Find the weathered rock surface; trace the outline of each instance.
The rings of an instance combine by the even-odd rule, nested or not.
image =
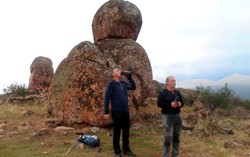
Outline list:
[[[21,114],[26,116],[29,115],[33,115],[34,113],[34,112],[28,109],[29,110],[22,111],[22,113]]]
[[[37,137],[46,135],[50,132],[49,131],[47,128],[43,128],[38,130],[34,132],[33,131],[33,136]]]
[[[221,128],[220,132],[223,134],[234,135],[234,133],[232,129],[226,128]]]
[[[103,121],[101,117],[103,108],[104,88],[109,79],[110,79],[111,73],[106,66],[104,56],[95,45],[89,42],[83,42],[78,45],[69,53],[68,57],[63,60],[58,67],[53,78],[51,82],[51,86],[49,92],[48,98],[49,102],[49,116],[58,118],[63,124],[70,125],[74,123],[84,123],[95,124]]]
[[[54,131],[57,132],[72,131],[75,129],[71,127],[61,126],[57,126],[58,127],[54,128]]]
[[[110,38],[130,38],[134,40],[136,40],[140,31],[142,23],[142,18],[141,13],[137,6],[127,1],[119,0],[111,0],[102,5],[96,13],[93,20],[92,27],[94,39],[95,43],[96,42],[103,39]]]
[[[198,120],[203,118],[207,117],[208,113],[205,108],[205,106],[202,102],[198,101],[196,101],[193,103],[194,107],[194,112],[187,117],[186,116],[185,121],[191,126],[193,126],[197,124]]]
[[[106,64],[108,68],[113,69],[118,66],[120,69],[127,70],[132,72],[134,77],[133,77],[136,83],[137,87],[136,91],[133,94],[133,105],[137,107],[142,104],[147,97],[152,95],[154,92],[153,88],[152,75],[152,71],[150,62],[146,52],[145,51],[142,46],[141,46],[136,42],[134,40],[128,39],[106,39],[97,43],[97,47],[103,52],[105,57],[107,60]]]
[[[137,89],[133,92],[129,92],[129,103],[131,114],[132,116],[136,114],[136,107],[142,103],[152,90],[151,89],[152,72],[149,60],[145,51],[140,45],[131,39],[126,39],[114,40],[104,40],[98,43],[97,46],[87,41],[81,43],[74,47],[67,57],[60,64],[51,82],[48,98],[49,104],[49,117],[54,118],[58,118],[62,124],[69,125],[85,123],[97,126],[103,126],[110,125],[110,121],[104,120],[103,116],[104,96],[107,83],[111,80],[111,73],[114,68],[118,68],[131,71],[134,74],[132,75],[137,85]]]
[[[5,129],[6,127],[6,123],[0,123],[0,129]]]
[[[48,58],[40,56],[36,58],[35,58],[30,67],[30,71],[31,75],[30,74],[28,89],[37,91],[41,91],[46,90],[49,88],[50,84],[50,82],[54,74],[54,71],[52,65],[52,61]]]
[[[234,143],[232,142],[225,142],[224,145],[225,148],[230,148],[235,147]]]

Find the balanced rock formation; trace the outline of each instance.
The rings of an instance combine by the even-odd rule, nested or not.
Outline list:
[[[139,9],[132,4],[121,0],[110,0],[99,9],[94,18],[92,26],[94,37],[96,42],[93,45],[90,41],[85,41],[75,46],[64,60],[59,65],[51,82],[48,97],[49,105],[48,114],[49,118],[59,121],[58,125],[67,125],[72,126],[75,124],[89,124],[100,127],[112,124],[111,122],[106,120],[103,118],[104,110],[104,100],[105,90],[108,83],[112,78],[112,72],[115,67],[126,71],[131,71],[132,76],[135,81],[137,88],[135,91],[129,91],[129,103],[131,118],[136,116],[138,107],[143,104],[147,97],[151,95],[153,91],[152,76],[152,71],[149,59],[143,47],[135,41],[139,33],[141,27],[141,17]],[[100,24],[101,17],[104,23]],[[117,15],[112,12],[113,9]],[[113,21],[112,25],[109,20]],[[135,19],[135,15],[139,17]],[[100,25],[105,26],[106,27],[100,27]],[[109,11],[102,11],[104,10],[111,10]],[[126,18],[126,20],[121,18]]]
[[[94,39],[95,43],[96,42],[103,39],[112,38],[130,38],[134,40],[136,40],[140,31],[142,23],[142,17],[139,8],[135,5],[127,1],[119,0],[110,0],[101,6],[95,15],[93,20],[92,27]]]
[[[28,89],[33,90],[39,91],[48,90],[48,89],[50,85],[51,80],[54,74],[54,71],[52,65],[52,61],[48,58],[40,56],[36,58],[35,58],[30,67],[30,71],[31,75],[30,74]]]
[[[129,104],[132,117],[136,114],[136,108],[145,100],[147,96],[151,94],[151,86],[152,72],[150,63],[144,49],[139,44],[132,40],[121,39],[117,42],[110,40],[103,43],[99,43],[100,49],[93,44],[87,41],[81,43],[74,47],[67,57],[60,64],[51,82],[51,87],[49,91],[49,116],[52,117],[57,118],[65,125],[72,125],[75,123],[85,123],[97,126],[105,126],[111,123],[103,118],[104,100],[105,89],[107,84],[111,79],[112,69],[116,67],[122,69],[131,71],[133,74],[132,76],[136,82],[137,88],[135,92],[129,92]],[[110,53],[107,52],[106,46],[110,44],[116,44],[117,47],[114,46]],[[119,46],[120,43],[127,46],[123,47]]]

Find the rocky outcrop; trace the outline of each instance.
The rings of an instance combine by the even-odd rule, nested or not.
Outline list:
[[[137,106],[143,103],[143,102],[146,98],[154,93],[152,81],[152,71],[150,62],[146,52],[145,51],[142,46],[141,46],[136,42],[134,40],[128,39],[106,39],[97,43],[97,47],[99,48],[101,52],[103,52],[105,57],[107,66],[110,70],[116,68],[114,67],[118,67],[121,69],[131,71],[133,74],[137,87],[136,91],[133,94],[133,102],[134,106]]]
[[[110,121],[103,120],[104,97],[106,85],[111,79],[111,73],[113,68],[117,67],[121,69],[128,70],[134,74],[132,75],[137,85],[136,91],[129,93],[129,102],[131,114],[132,116],[136,114],[136,109],[145,99],[151,92],[151,82],[152,76],[150,63],[144,50],[139,44],[132,40],[126,39],[122,39],[117,42],[115,40],[97,44],[98,47],[87,41],[79,44],[69,53],[68,57],[63,60],[59,66],[51,82],[51,87],[49,91],[49,116],[59,118],[62,124],[71,125],[75,123],[85,123],[97,126],[105,126],[110,124]],[[113,50],[110,49],[110,52],[106,52],[108,47],[107,45],[112,46]],[[124,47],[120,45],[122,43]]]
[[[104,125],[102,118],[104,92],[106,84],[110,78],[112,72],[107,68],[103,53],[93,44],[87,41],[79,44],[75,47],[72,50],[69,54],[68,57],[63,60],[58,67],[52,80],[48,98],[49,102],[49,116],[53,117],[57,117],[63,124],[70,125],[74,123],[86,123],[94,125]]]
[[[204,104],[200,101],[194,101],[193,106],[194,104],[194,113],[192,114],[195,114],[198,119],[204,118],[204,117],[208,116],[208,111],[206,109]]]
[[[47,101],[47,94],[48,96],[47,92],[32,92],[28,91],[28,92],[21,96],[14,94],[16,93],[12,94],[5,94],[4,96],[0,96],[0,105],[5,103],[22,104],[35,102],[40,105],[42,105],[42,103]]]
[[[111,124],[111,121],[108,121],[103,118],[104,108],[104,96],[106,87],[111,78],[112,69],[117,68],[131,72],[132,76],[136,83],[137,89],[134,91],[129,91],[129,106],[132,119],[136,115],[138,107],[154,92],[152,82],[152,71],[149,59],[143,47],[135,41],[139,33],[141,26],[141,15],[139,9],[134,5],[129,2],[121,0],[110,0],[99,9],[94,18],[92,27],[95,40],[94,44],[88,41],[83,42],[75,46],[65,59],[59,65],[51,82],[48,97],[49,104],[48,117],[52,119],[56,119],[56,123],[52,124],[62,125],[89,124],[96,126],[106,126]]]
[[[205,105],[201,102],[197,100],[193,103],[194,109],[193,113],[186,117],[184,121],[188,123],[189,125],[194,126],[197,124],[198,120],[203,118],[207,117],[208,113],[209,112],[205,109]]]
[[[208,114],[205,108],[205,106],[202,102],[198,101],[196,101],[193,103],[194,109],[194,111],[189,115],[183,119],[182,129],[184,130],[191,131],[195,128],[197,124],[200,119],[204,119]],[[195,132],[201,133],[200,132],[204,134],[202,135],[207,135],[206,129],[202,129],[204,130],[199,130]]]
[[[52,65],[52,61],[48,58],[40,56],[36,58],[35,58],[30,67],[30,73],[31,73],[29,81],[28,89],[38,91],[44,91],[48,90],[49,86],[50,86],[50,82],[54,74],[54,71]]]
[[[142,23],[142,17],[139,8],[133,4],[127,1],[119,0],[110,0],[101,6],[94,16],[92,26],[94,41],[96,42],[103,39],[112,38],[130,38],[134,40],[136,40],[140,31]]]

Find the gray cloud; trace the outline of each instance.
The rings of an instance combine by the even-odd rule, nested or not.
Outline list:
[[[181,80],[197,78],[205,78],[217,80],[232,74],[235,73],[250,75],[250,9],[250,1],[246,0],[240,1],[240,3],[236,1],[210,1],[203,5],[196,1],[192,0],[190,4],[198,3],[197,7],[192,8],[188,3],[185,8],[180,7],[172,14],[168,14],[166,19],[170,19],[170,21],[166,21],[162,23],[161,28],[165,28],[161,32],[154,29],[153,33],[164,37],[157,41],[158,45],[153,48],[149,47],[147,49],[152,62],[154,73],[154,78],[161,80],[165,80],[162,77],[169,74],[178,76]],[[173,28],[171,31],[167,30]]]

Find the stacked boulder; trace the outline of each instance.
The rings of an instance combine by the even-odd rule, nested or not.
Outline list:
[[[52,62],[49,58],[40,56],[36,58],[35,58],[30,67],[30,75],[28,89],[36,91],[47,91],[50,85],[50,83],[54,74],[54,71],[52,66]]]
[[[64,60],[59,65],[51,82],[48,98],[49,104],[48,114],[50,118],[54,118],[60,121],[62,125],[89,124],[100,127],[109,125],[112,123],[103,118],[105,87],[112,78],[112,71],[114,68],[118,68],[122,70],[131,71],[133,79],[134,79],[138,88],[134,91],[129,93],[129,105],[132,118],[136,115],[138,106],[141,106],[147,97],[152,95],[153,88],[152,81],[152,71],[149,59],[143,47],[135,41],[137,38],[141,28],[142,23],[142,19],[140,11],[135,5],[127,1],[119,0],[110,0],[101,6],[94,17],[92,26],[94,39],[94,44],[88,41],[85,41],[75,46]]]
[[[105,39],[116,38],[127,38],[131,39],[135,41],[137,38],[139,34],[142,24],[142,17],[139,9],[133,4],[127,1],[119,0],[110,0],[100,7],[98,11],[96,13],[93,19],[92,27],[94,39],[94,43],[95,42]]]

